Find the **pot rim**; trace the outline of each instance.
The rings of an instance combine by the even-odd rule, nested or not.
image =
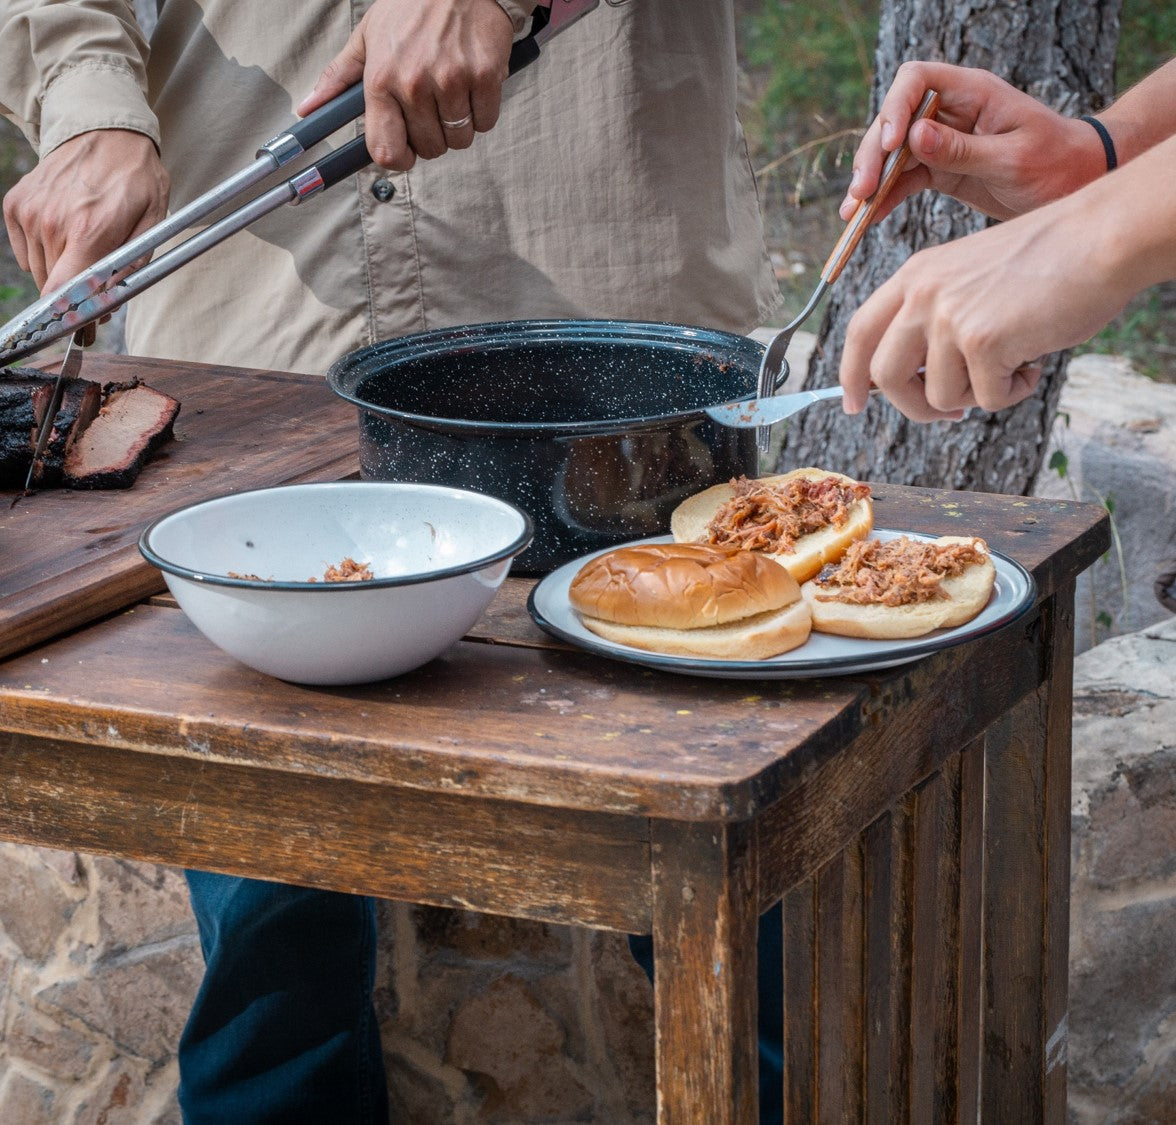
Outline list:
[[[707,349],[743,359],[757,370],[765,347],[751,337],[716,329],[665,322],[606,319],[538,319],[490,322],[433,329],[367,345],[344,355],[327,369],[327,382],[333,392],[359,409],[420,428],[462,435],[489,435],[513,437],[536,435],[555,439],[594,435],[602,436],[652,430],[689,423],[716,425],[705,412],[713,403],[667,413],[572,421],[487,421],[420,414],[367,402],[358,393],[363,381],[395,364],[398,357],[416,360],[472,347],[484,350],[503,349],[521,344],[611,344],[628,342],[691,354]]]

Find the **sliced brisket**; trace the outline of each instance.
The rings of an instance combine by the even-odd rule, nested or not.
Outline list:
[[[148,456],[172,435],[172,426],[180,405],[170,397],[140,383],[101,386],[90,380],[78,378],[66,381],[54,424],[32,484],[38,488],[62,486],[91,489],[130,487]],[[23,489],[39,428],[52,399],[55,377],[33,369],[11,368],[0,371],[0,489]]]
[[[100,410],[65,454],[64,482],[67,487],[83,489],[127,488],[133,484],[147,458],[163,443],[173,437],[173,425],[180,408],[178,401],[142,383],[109,388]]]
[[[65,381],[61,402],[33,482],[36,487],[56,487],[63,483],[65,463],[70,450],[97,416],[102,404],[102,390],[97,383],[76,377]]]

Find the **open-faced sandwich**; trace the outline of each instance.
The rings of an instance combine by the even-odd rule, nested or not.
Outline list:
[[[781,654],[803,644],[810,634],[810,609],[802,599],[798,583],[786,569],[765,555],[730,547],[682,543],[644,544],[616,548],[587,561],[570,584],[569,600],[587,629],[607,639],[642,650],[676,655],[718,659],[757,660]]]
[[[812,631],[873,640],[905,639],[967,623],[990,601],[996,570],[982,538],[950,536],[933,540],[904,536],[872,539],[873,506],[869,487],[839,473],[809,467],[759,479],[739,478],[688,497],[672,514],[673,543],[631,545],[604,553],[584,564],[571,583],[568,597],[586,628],[598,635],[635,648],[675,655],[742,660],[766,659],[801,646]]]
[[[808,467],[758,479],[739,478],[707,489],[683,501],[671,515],[671,532],[676,540],[737,548],[766,554],[781,564],[801,583],[817,574],[825,564],[838,560],[851,543],[865,538],[873,528],[873,508],[869,487],[839,473]]]
[[[887,540],[870,539],[852,543],[839,561],[826,566],[815,578],[803,584],[801,593],[812,611],[814,631],[868,639],[897,639],[921,636],[938,628],[960,626],[975,617],[989,601],[995,579],[995,568],[983,539],[971,537],[949,536],[930,541],[902,536]]]

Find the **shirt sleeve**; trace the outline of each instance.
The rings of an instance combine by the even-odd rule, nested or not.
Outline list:
[[[0,0],[0,112],[20,128],[41,157],[73,137],[92,130],[118,128],[144,133],[159,145],[158,121],[148,105],[146,69],[148,47],[129,0]]]
[[[527,21],[538,5],[537,0],[496,0],[499,6],[507,15],[511,19],[515,34],[522,31]]]

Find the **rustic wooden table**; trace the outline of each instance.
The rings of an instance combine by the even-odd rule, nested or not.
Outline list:
[[[877,524],[916,531],[977,533],[1034,573],[1040,601],[1032,612],[1001,632],[876,675],[797,681],[722,681],[655,672],[565,648],[535,629],[524,610],[528,581],[510,579],[478,629],[439,660],[402,678],[357,689],[315,689],[285,684],[247,670],[206,642],[166,598],[155,598],[0,662],[0,838],[495,913],[654,935],[658,1121],[744,1124],[756,1121],[756,926],[758,914],[784,897],[786,1099],[791,1121],[1065,1120],[1071,665],[1075,577],[1108,547],[1106,513],[1091,505],[877,486]]]

